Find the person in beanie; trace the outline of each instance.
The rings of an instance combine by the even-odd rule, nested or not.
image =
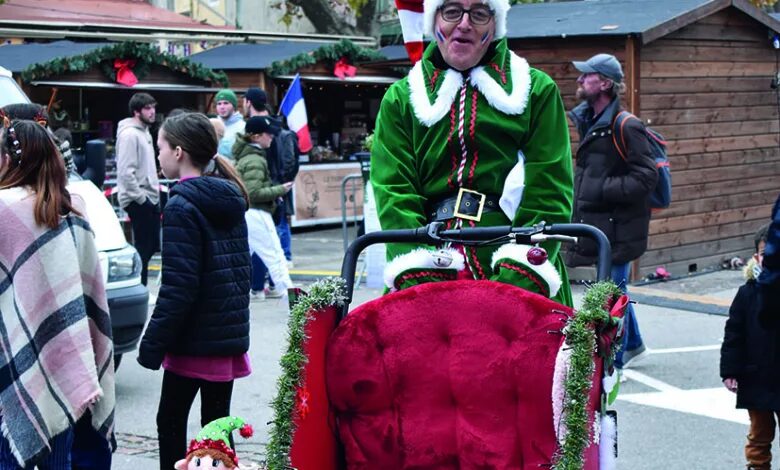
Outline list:
[[[245,423],[243,419],[233,416],[227,416],[213,421],[207,424],[190,443],[186,457],[176,462],[174,469],[179,470],[196,470],[206,468],[218,470],[232,469],[238,467],[239,459],[231,445],[231,432],[238,429],[240,434],[244,438],[252,437],[253,431],[251,425]]]
[[[612,138],[612,125],[621,109],[619,94],[625,90],[621,65],[613,55],[598,54],[583,62],[575,61],[574,65],[581,73],[577,81],[578,87],[576,95],[582,102],[569,113],[579,133],[580,141],[576,157],[574,222],[589,224],[598,228],[607,235],[612,247],[612,279],[625,293],[631,262],[646,251],[650,217],[649,197],[656,185],[657,171],[644,126],[639,119],[626,119],[622,133],[627,151],[625,160],[621,155]],[[632,304],[628,304],[624,317],[623,346],[617,354],[615,365],[619,370],[644,356],[646,350]],[[595,243],[583,238],[568,254],[567,263],[571,266],[589,265],[595,262],[597,255]]]
[[[279,132],[279,122],[268,116],[254,116],[247,121],[245,134],[239,134],[233,150],[236,161],[236,168],[248,190],[250,207],[246,214],[249,237],[249,246],[253,255],[257,254],[267,268],[276,288],[285,295],[287,290],[292,285],[281,244],[272,217],[278,199],[290,191],[294,182],[288,181],[278,185],[274,183],[270,174],[266,155],[272,141]],[[260,299],[264,298],[263,291],[253,291],[252,295]]]
[[[548,224],[569,222],[572,208],[572,170],[568,129],[561,95],[553,80],[510,50],[505,37],[509,0],[424,0],[424,32],[433,39],[407,76],[391,86],[383,98],[377,121],[371,157],[371,181],[376,198],[379,219],[383,230],[416,228],[438,220],[451,227]],[[446,256],[434,255],[435,251],[408,244],[387,244],[386,286],[391,290],[402,289],[422,280],[465,278],[492,280],[514,284],[571,306],[571,294],[557,242],[545,242],[539,250],[509,244],[496,247],[467,248],[452,246]]]
[[[244,133],[245,122],[242,115],[237,111],[238,105],[238,100],[236,95],[231,89],[222,89],[215,95],[216,109],[217,113],[225,128],[224,134],[219,143],[218,152],[221,155],[231,160],[233,159],[232,153],[232,147],[236,140],[237,133]]]

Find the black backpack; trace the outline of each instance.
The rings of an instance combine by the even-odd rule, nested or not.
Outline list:
[[[648,127],[644,126],[646,137],[649,142],[658,173],[658,179],[655,187],[649,198],[651,208],[656,209],[662,209],[670,206],[672,195],[672,184],[670,166],[666,148],[667,144],[662,135]],[[630,119],[636,119],[640,121],[639,118],[627,111],[621,111],[615,118],[613,124],[613,142],[621,157],[626,161],[626,146],[623,134],[623,128],[626,122]]]

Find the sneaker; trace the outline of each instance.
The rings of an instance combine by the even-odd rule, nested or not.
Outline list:
[[[277,287],[269,287],[265,289],[264,294],[265,298],[281,298],[283,297],[285,293],[280,289],[275,288]]]
[[[623,373],[622,369],[618,369],[616,368],[617,373],[619,378],[618,379],[619,383],[626,383],[628,379],[628,377]]]
[[[262,301],[266,300],[266,295],[264,291],[258,291],[252,290],[250,293],[250,300],[251,302]]]
[[[623,369],[629,368],[629,364],[635,365],[642,360],[647,357],[648,351],[644,344],[635,349],[624,352],[622,357],[623,361]]]

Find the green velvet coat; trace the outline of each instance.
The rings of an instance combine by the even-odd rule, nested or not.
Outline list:
[[[547,223],[568,223],[571,217],[573,192],[572,162],[567,121],[559,90],[551,78],[543,72],[529,67],[526,62],[508,49],[506,39],[501,39],[496,45],[494,55],[486,65],[475,68],[465,74],[452,70],[437,69],[432,59],[437,44],[431,43],[408,76],[393,84],[384,96],[377,120],[371,158],[371,180],[376,198],[380,223],[384,230],[416,228],[427,224],[425,203],[457,194],[458,188],[463,187],[490,194],[501,194],[508,174],[518,162],[518,150],[524,153],[525,185],[521,202],[510,221],[502,211],[485,213],[477,226],[511,225],[528,226],[543,221]],[[490,265],[495,246],[469,251],[469,263],[477,278],[498,280],[536,291],[529,279],[503,277],[504,271],[494,275]],[[554,299],[571,306],[571,294],[558,242],[543,245],[564,282]],[[417,247],[408,244],[389,244],[386,251],[390,260]]]

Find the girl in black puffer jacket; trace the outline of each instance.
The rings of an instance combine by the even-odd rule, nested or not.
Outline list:
[[[187,419],[195,394],[201,393],[201,421],[203,425],[215,419],[230,415],[230,404],[234,379],[246,376],[251,372],[248,355],[249,341],[249,309],[250,263],[246,224],[244,218],[248,203],[246,190],[231,165],[217,154],[217,136],[207,116],[196,113],[187,113],[165,120],[158,137],[159,159],[164,176],[180,181],[172,190],[164,211],[161,285],[155,309],[140,346],[138,361],[144,367],[155,370],[162,366],[165,370],[157,419],[161,469],[168,469],[185,456]]]

